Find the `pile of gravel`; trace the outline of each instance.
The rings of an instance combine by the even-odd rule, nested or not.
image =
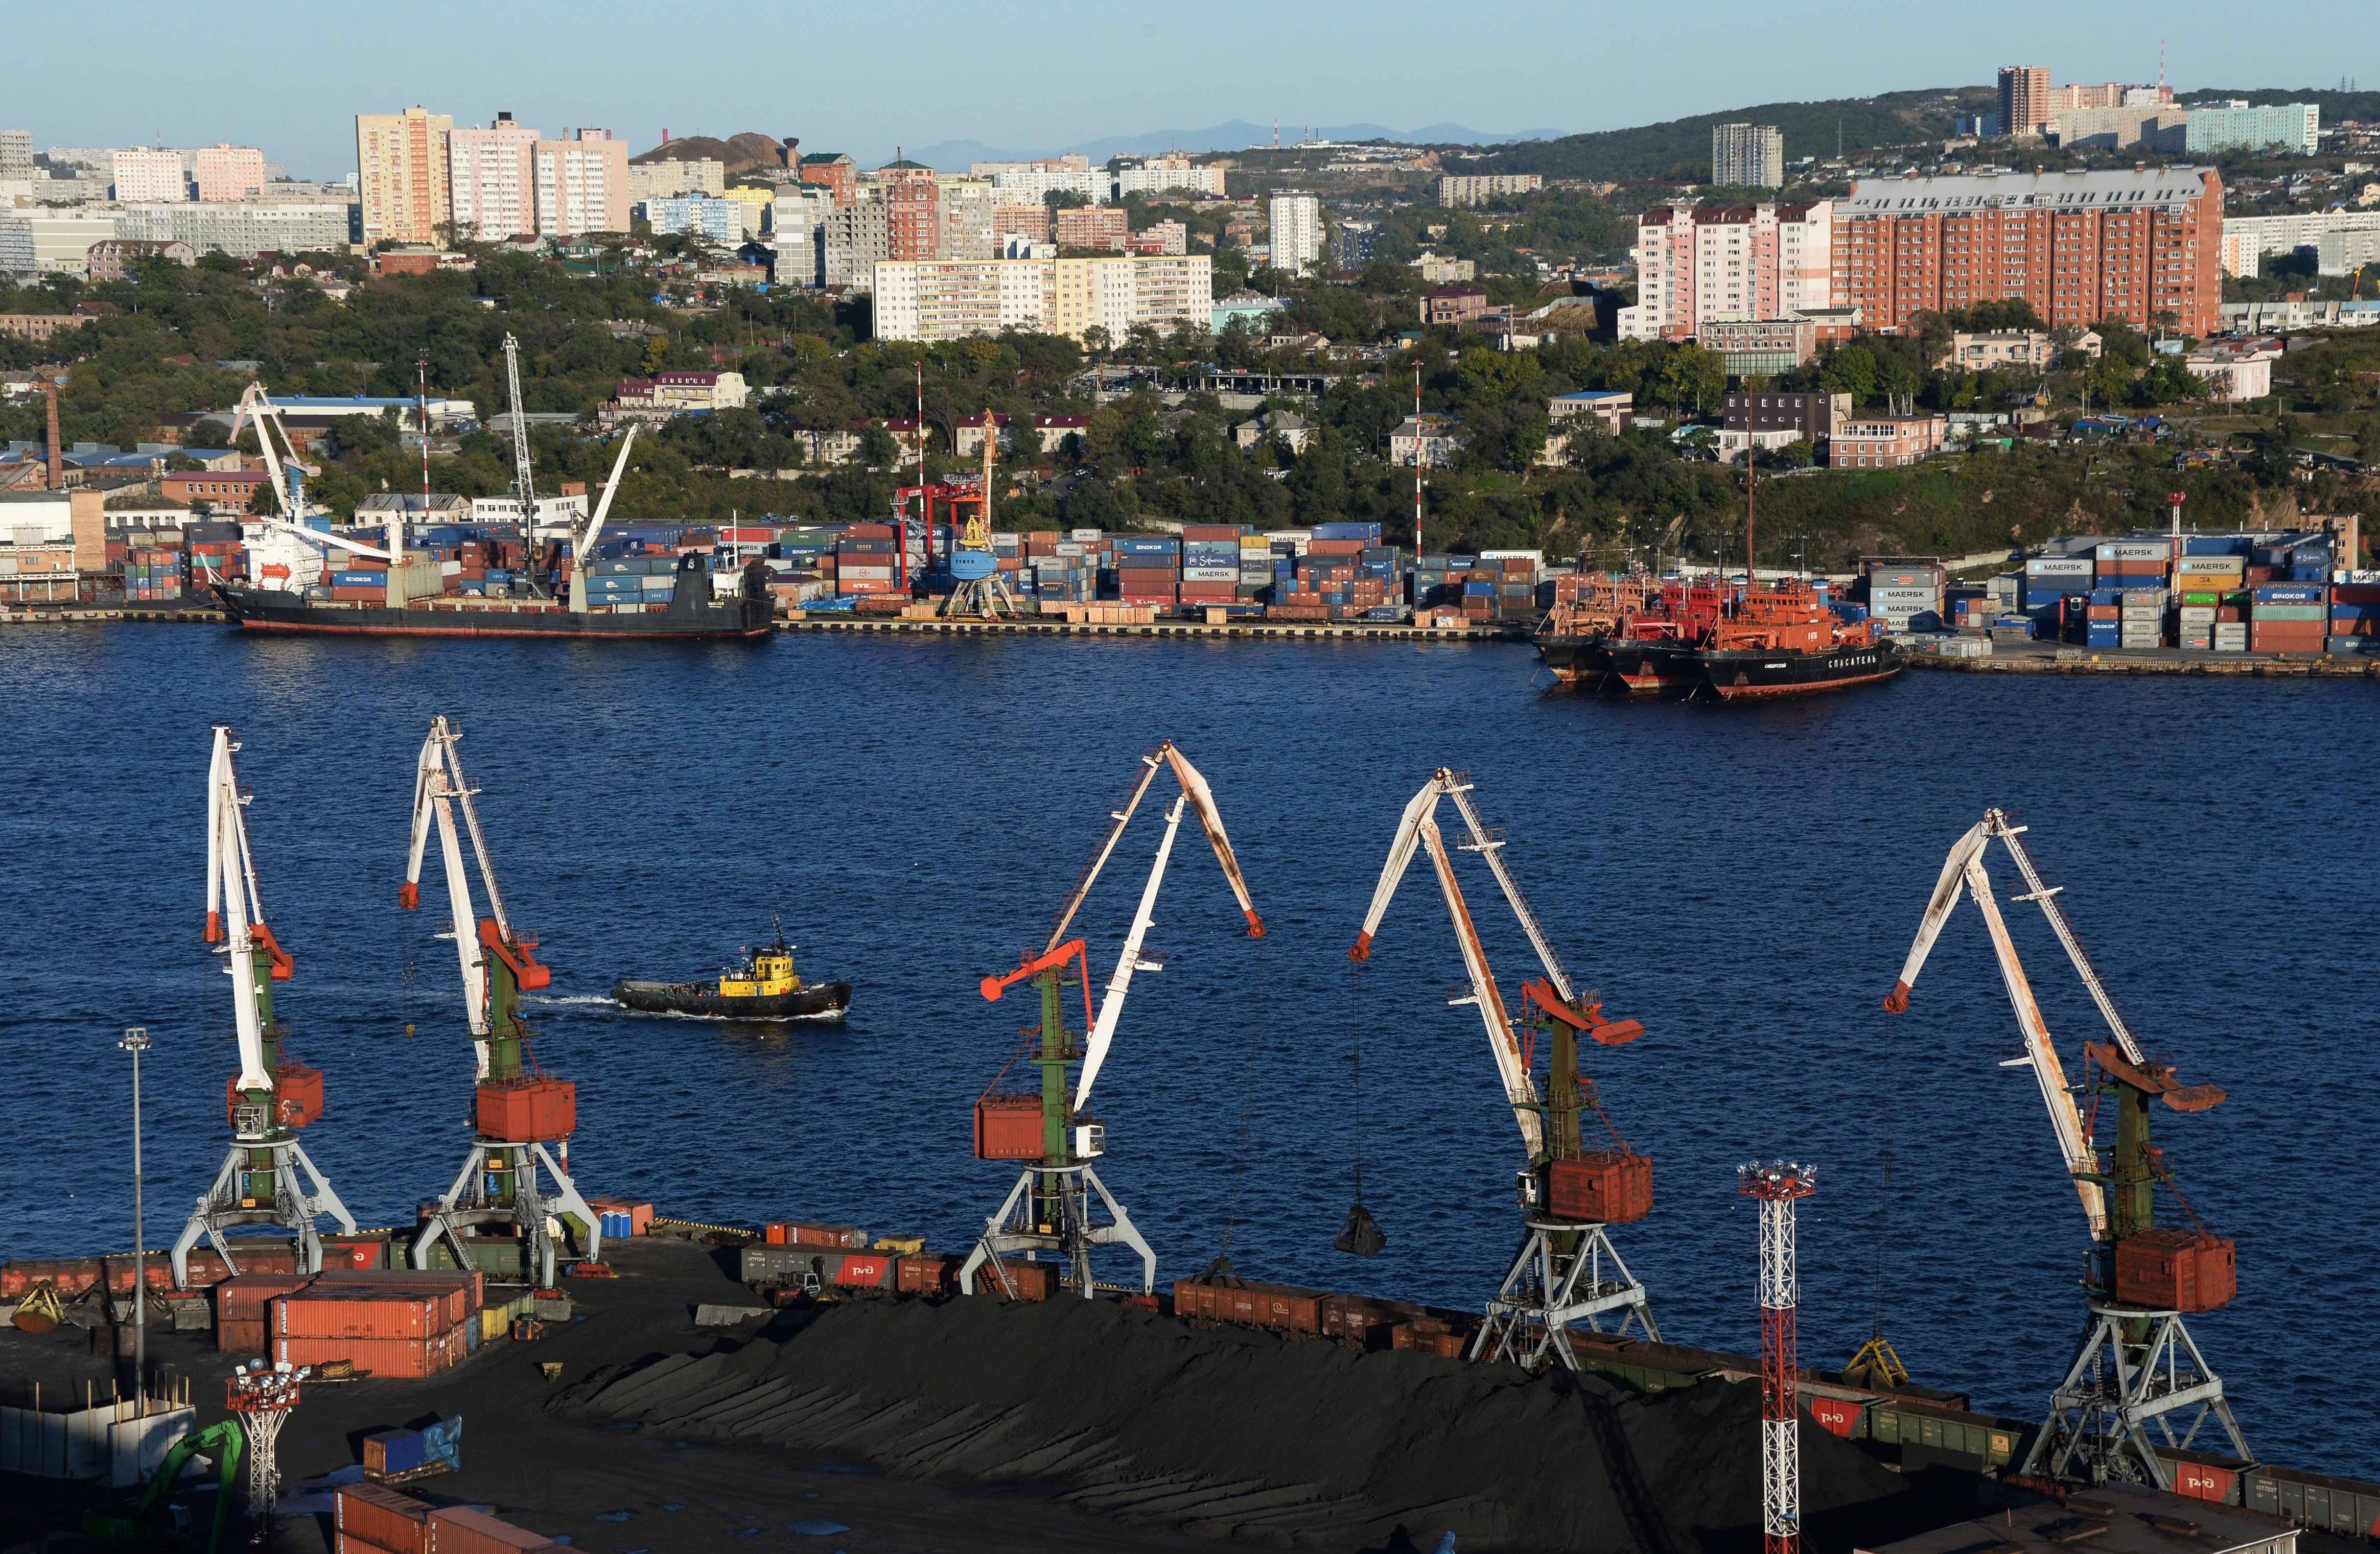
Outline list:
[[[832,1304],[798,1330],[773,1329],[732,1350],[661,1357],[596,1378],[558,1396],[552,1407],[581,1419],[634,1420],[677,1436],[763,1442],[871,1463],[891,1474],[981,1483],[1037,1482],[1082,1510],[1201,1536],[1280,1546],[1351,1548],[1387,1543],[1400,1527],[1424,1548],[1452,1530],[1465,1549],[1565,1549],[1579,1554],[1736,1554],[1759,1548],[1758,1383],[1717,1381],[1640,1399],[1592,1377],[1539,1376],[1402,1352],[1354,1353],[1330,1342],[1234,1329],[1205,1329],[1106,1302],[1005,1303],[976,1299]],[[1905,1523],[1918,1511],[1902,1480],[1855,1446],[1806,1424],[1802,1434],[1803,1506],[1810,1531]]]

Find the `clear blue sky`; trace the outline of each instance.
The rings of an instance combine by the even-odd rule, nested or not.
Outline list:
[[[2056,80],[2154,79],[2161,38],[2178,88],[2336,85],[2343,75],[2380,87],[2380,8],[2370,0],[2306,0],[2269,15],[2231,3],[2013,0],[1968,8],[1848,0],[1815,6],[1688,0],[1658,6],[1367,3],[1141,5],[921,0],[811,6],[582,0],[567,6],[487,0],[240,9],[87,0],[76,6],[21,6],[8,22],[10,67],[0,127],[31,128],[37,145],[254,143],[298,177],[337,177],[353,169],[352,115],[419,103],[473,124],[504,110],[551,133],[568,126],[602,125],[645,150],[662,136],[756,130],[875,161],[904,146],[965,140],[1041,153],[1101,136],[1198,128],[1236,118],[1284,127],[1372,122],[1401,129],[1450,121],[1485,132],[1618,127],[1755,103],[1985,82],[2007,62],[2048,65]]]

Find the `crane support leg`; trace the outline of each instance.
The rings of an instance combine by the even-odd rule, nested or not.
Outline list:
[[[197,1198],[193,1212],[169,1255],[176,1289],[188,1288],[188,1253],[203,1238],[213,1247],[233,1273],[239,1272],[235,1242],[224,1233],[231,1228],[253,1225],[279,1225],[296,1239],[299,1269],[310,1273],[321,1272],[322,1252],[316,1220],[327,1212],[344,1235],[356,1233],[356,1221],[293,1134],[258,1140],[235,1138],[206,1192]],[[301,1184],[300,1170],[312,1191]]]
[[[1527,1233],[1496,1296],[1487,1304],[1486,1320],[1474,1340],[1469,1359],[1510,1360],[1534,1372],[1554,1363],[1572,1371],[1579,1367],[1569,1340],[1572,1324],[1584,1322],[1590,1332],[1604,1332],[1603,1317],[1618,1314],[1612,1335],[1625,1334],[1633,1321],[1647,1342],[1661,1342],[1644,1286],[1634,1279],[1609,1240],[1606,1226],[1555,1220],[1526,1215]]]
[[[2170,1491],[2172,1472],[2153,1448],[2192,1450],[2207,1419],[2214,1418],[2235,1458],[2255,1462],[2224,1396],[2223,1385],[2207,1366],[2179,1312],[2118,1305],[2094,1300],[2085,1336],[2051,1402],[2051,1412],[2024,1461],[2023,1474],[2096,1482],[2129,1482]],[[2174,1424],[2187,1419],[2178,1434]]]
[[[1001,1258],[1040,1251],[1055,1252],[1085,1299],[1094,1293],[1089,1255],[1095,1246],[1123,1245],[1137,1253],[1142,1264],[1142,1293],[1154,1293],[1157,1258],[1122,1205],[1084,1160],[1062,1169],[1037,1164],[1025,1168],[998,1211],[987,1220],[985,1229],[960,1271],[960,1292],[973,1294],[977,1270],[990,1265],[1004,1289],[1014,1293],[1014,1286]],[[1036,1204],[1049,1202],[1057,1210],[1046,1230],[1034,1220]],[[1057,1194],[1050,1197],[1038,1191],[1036,1179],[1045,1175],[1058,1179]],[[1093,1193],[1107,1210],[1109,1223],[1095,1222],[1088,1208]]]
[[[443,1242],[462,1269],[480,1267],[472,1244],[491,1245],[516,1238],[521,1247],[520,1281],[540,1288],[554,1287],[559,1253],[546,1221],[552,1208],[582,1257],[592,1261],[600,1251],[600,1221],[543,1144],[480,1139],[473,1144],[461,1172],[418,1229],[407,1250],[407,1262],[415,1269],[431,1268],[435,1247]],[[554,1179],[555,1190],[550,1198],[540,1185],[539,1165]],[[511,1226],[511,1234],[493,1236],[476,1233],[487,1226]],[[514,1282],[513,1279],[499,1276],[496,1282]]]

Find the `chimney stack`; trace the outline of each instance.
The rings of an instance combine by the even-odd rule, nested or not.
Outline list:
[[[54,376],[44,376],[42,383],[47,402],[47,486],[50,491],[63,489],[63,464],[56,381]]]

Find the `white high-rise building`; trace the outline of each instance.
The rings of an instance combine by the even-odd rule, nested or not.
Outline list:
[[[1274,268],[1299,274],[1307,273],[1322,254],[1324,237],[1320,202],[1316,196],[1302,194],[1276,194],[1269,200],[1269,263]]]
[[[177,202],[188,199],[188,188],[182,153],[176,150],[136,148],[113,152],[112,173],[115,200],[125,203]]]
[[[1747,123],[1716,124],[1712,129],[1712,183],[1718,186],[1770,188],[1780,188],[1783,182],[1782,133],[1775,127]]]
[[[1835,301],[1832,274],[1833,206],[1827,200],[1810,204],[1703,207],[1658,205],[1640,215],[1635,246],[1630,250],[1638,269],[1637,302],[1621,310],[1618,331],[1621,338],[1678,340],[1693,337],[1703,322],[1773,320],[1806,309],[1830,307]]]
[[[952,340],[1013,329],[1083,338],[1092,327],[1103,330],[1111,342],[1121,342],[1135,324],[1148,324],[1165,334],[1193,324],[1204,329],[1213,310],[1211,256],[1132,256],[881,262],[873,265],[874,330],[877,340]]]
[[[540,136],[534,128],[515,122],[510,113],[501,113],[490,127],[454,129],[449,138],[453,219],[458,229],[467,230],[481,241],[497,241],[535,231],[537,215],[534,153]]]
[[[989,179],[1006,203],[1034,204],[1043,202],[1050,192],[1077,192],[1092,204],[1106,203],[1111,182],[1103,172],[1093,169],[1085,154],[1071,154],[1055,159],[1029,162],[980,162],[970,164],[969,177]]]

